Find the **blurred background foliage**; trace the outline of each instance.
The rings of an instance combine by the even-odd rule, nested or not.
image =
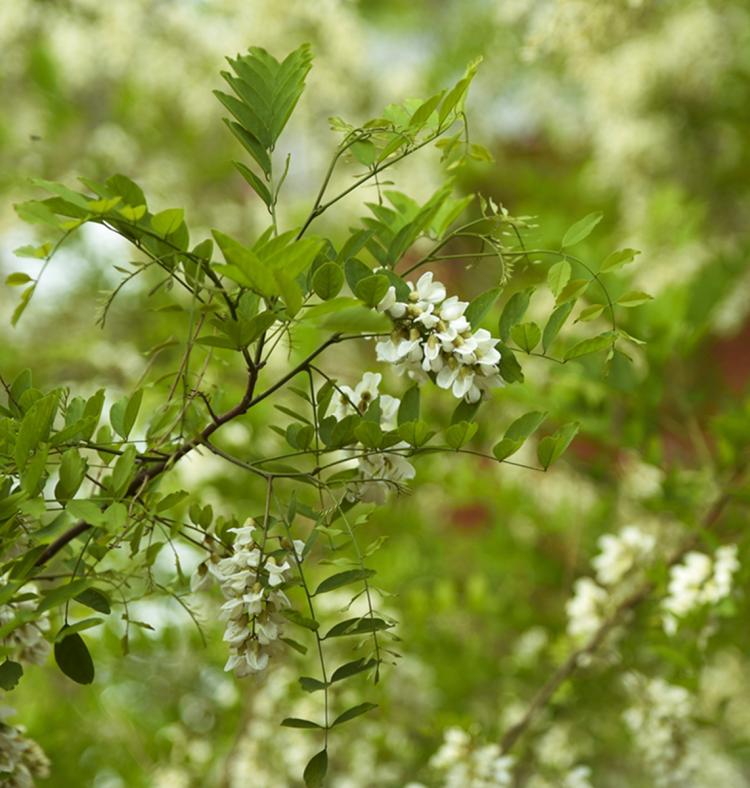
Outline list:
[[[493,742],[567,650],[565,603],[576,577],[586,573],[599,536],[632,521],[657,521],[667,527],[695,528],[725,473],[737,463],[750,433],[750,268],[747,264],[750,216],[750,9],[743,0],[360,0],[120,0],[5,0],[0,6],[3,113],[0,119],[0,270],[25,270],[11,250],[32,240],[11,206],[31,196],[30,176],[67,181],[122,172],[138,181],[158,209],[184,204],[193,228],[221,227],[250,239],[265,226],[261,204],[230,165],[241,153],[220,121],[222,110],[213,96],[225,56],[258,44],[279,55],[310,40],[316,63],[283,144],[293,156],[282,223],[292,226],[305,216],[335,144],[326,119],[335,114],[361,123],[389,102],[429,94],[461,74],[468,60],[484,56],[468,105],[472,137],[490,149],[496,163],[476,163],[458,175],[458,191],[481,191],[516,214],[540,217],[533,244],[550,249],[574,220],[600,209],[606,218],[584,248],[591,261],[625,245],[643,250],[620,284],[654,293],[656,300],[627,314],[626,330],[648,343],[632,347],[632,364],[619,359],[607,376],[597,360],[557,368],[540,358],[525,363],[526,383],[501,390],[485,413],[477,443],[488,447],[515,416],[531,408],[549,410],[554,423],[580,419],[583,428],[565,462],[545,475],[464,457],[421,460],[413,494],[375,512],[365,530],[389,540],[375,560],[386,605],[400,621],[403,659],[375,694],[382,708],[337,749],[333,786],[432,785],[427,763],[447,725],[460,724]],[[95,641],[98,676],[93,688],[75,687],[55,670],[33,669],[11,699],[29,733],[42,743],[54,764],[51,786],[293,786],[310,750],[300,732],[277,728],[278,710],[288,697],[304,705],[290,669],[274,672],[261,686],[223,674],[224,648],[212,601],[196,602],[208,646],[176,602],[143,600],[129,615],[150,625],[131,628],[128,656],[122,657],[122,622],[116,622]],[[18,327],[8,324],[16,294],[5,287],[0,304],[0,368],[9,377],[30,365],[41,387],[62,383],[85,395],[102,386],[128,393],[143,373],[171,372],[178,360],[168,344],[176,325],[170,312],[158,311],[170,298],[135,284],[124,291],[103,331],[94,324],[103,294],[119,281],[112,266],[132,253],[102,232],[86,231],[55,260]],[[601,686],[608,686],[613,710],[625,703],[605,665],[567,685],[539,724],[530,748],[549,771],[584,758],[608,785],[648,785],[613,716],[600,714]],[[725,703],[750,681],[749,636],[736,625],[750,611],[742,593],[720,619],[710,645],[698,654],[689,633],[668,647],[654,608],[646,606],[630,624],[640,635],[621,644],[623,665],[647,673],[656,670],[701,692],[710,670],[733,678]],[[242,478],[205,456],[180,463],[180,482],[222,512],[254,513],[258,499]],[[750,781],[750,719],[738,713],[711,730],[731,753],[720,784],[742,786]],[[436,156],[413,157],[393,177],[401,190],[423,199],[441,179]],[[272,412],[257,409],[223,438],[236,448],[273,445]],[[495,271],[445,264],[435,272],[454,291],[471,296],[492,281]],[[337,351],[336,374],[350,384],[373,362],[372,349]],[[349,226],[361,210],[355,198],[323,217],[330,231]],[[427,407],[445,424],[453,402],[438,391],[425,392]],[[545,275],[532,265],[512,282],[510,292]],[[174,575],[174,561],[164,550],[156,565],[166,578]],[[228,388],[242,386],[239,370],[226,368]],[[726,532],[741,529],[741,515],[729,512]],[[541,296],[531,311],[550,312]]]

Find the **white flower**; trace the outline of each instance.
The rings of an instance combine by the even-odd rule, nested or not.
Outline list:
[[[666,632],[671,635],[676,631],[679,619],[705,604],[715,604],[731,594],[733,576],[739,567],[736,544],[717,548],[713,558],[697,551],[691,551],[685,555],[682,562],[674,565],[671,569],[668,584],[668,594],[662,602],[664,612],[663,623]]]
[[[410,290],[410,302],[419,304],[421,303],[434,305],[446,300],[446,290],[443,284],[439,282],[433,282],[433,276],[432,272],[426,272],[417,280],[416,287],[412,282],[407,283]]]
[[[609,601],[609,595],[605,589],[595,583],[592,579],[584,577],[577,580],[574,587],[574,596],[566,603],[566,612],[568,616],[568,623],[567,630],[569,635],[574,638],[586,639],[596,632],[605,619]]]
[[[376,343],[377,360],[393,364],[399,374],[405,373],[415,381],[424,382],[433,374],[439,387],[450,390],[454,397],[476,403],[486,391],[504,384],[498,370],[501,356],[496,347],[498,341],[485,329],[473,330],[464,313],[468,305],[454,296],[447,298],[444,284],[434,281],[432,272],[426,272],[414,283],[408,282],[409,292],[408,303],[401,303],[396,300],[395,288],[391,287],[378,305],[379,310],[385,312],[394,320],[395,328],[390,336]]]
[[[596,572],[597,580],[604,585],[615,585],[627,574],[649,558],[656,544],[655,537],[651,534],[646,533],[637,526],[627,526],[617,535],[606,534],[599,538],[599,545],[600,553],[591,561]]]

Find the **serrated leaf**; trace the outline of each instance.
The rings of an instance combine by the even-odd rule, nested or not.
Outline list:
[[[571,226],[565,234],[562,241],[562,247],[565,248],[572,246],[580,242],[590,235],[590,234],[603,217],[603,213],[599,212],[588,214],[588,215]]]

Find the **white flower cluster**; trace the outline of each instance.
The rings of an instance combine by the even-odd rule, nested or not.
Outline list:
[[[616,535],[609,534],[601,536],[598,542],[599,552],[592,561],[597,581],[587,577],[579,578],[575,583],[573,596],[566,605],[569,635],[574,638],[584,640],[592,636],[614,608],[622,594],[626,579],[644,565],[649,559],[656,545],[655,537],[637,526],[631,525],[624,528]]]
[[[36,778],[45,778],[49,776],[49,762],[45,754],[35,741],[26,737],[24,728],[0,722],[0,783],[7,788],[33,788]],[[4,709],[4,715],[10,710]]]
[[[415,469],[405,457],[393,451],[369,452],[358,458],[358,467],[361,479],[349,488],[349,498],[370,502],[384,503],[389,488],[415,478]],[[363,415],[374,400],[378,399],[380,410],[380,427],[387,432],[396,428],[396,421],[400,400],[391,396],[379,393],[379,387],[383,376],[378,373],[366,372],[354,389],[347,386],[340,386],[335,401],[333,415],[339,420],[356,413]],[[407,443],[400,442],[391,448],[407,448]]]
[[[415,285],[408,281],[409,295],[407,302],[397,301],[395,289],[392,285],[376,308],[394,320],[394,329],[390,337],[377,342],[376,351],[378,360],[393,363],[399,373],[406,372],[413,380],[426,381],[432,374],[439,387],[451,390],[455,397],[471,403],[478,401],[486,390],[503,385],[498,366],[501,358],[496,346],[499,341],[486,330],[481,328],[474,331],[464,313],[469,303],[460,301],[456,296],[446,297],[446,289],[442,283],[434,281],[432,272],[427,272],[420,277]]]
[[[0,640],[0,645],[9,654],[10,658],[31,663],[40,664],[45,662],[50,651],[50,646],[44,634],[50,630],[49,614],[45,612],[33,621],[29,621],[14,629]],[[11,603],[0,606],[0,627],[22,615],[36,610],[37,603],[34,599]],[[28,585],[27,590],[33,592],[34,588]]]
[[[736,545],[727,545],[718,548],[713,557],[696,551],[687,553],[681,563],[676,564],[671,568],[667,595],[662,604],[664,612],[663,625],[666,632],[671,635],[677,630],[679,619],[698,607],[708,604],[715,604],[731,594],[733,576],[739,567]]]
[[[513,776],[511,770],[514,763],[512,756],[502,756],[499,745],[493,744],[474,746],[470,736],[461,728],[453,727],[445,731],[443,744],[430,760],[430,766],[443,774],[443,788],[504,788],[512,785]]]
[[[264,554],[262,542],[256,539],[256,529],[253,520],[248,520],[244,526],[231,530],[236,534],[232,555],[215,562],[208,562],[200,567],[191,580],[191,589],[195,591],[207,581],[209,572],[219,583],[226,600],[221,609],[221,618],[227,622],[223,640],[229,644],[230,655],[225,667],[226,671],[234,670],[239,678],[265,670],[269,662],[268,646],[280,637],[283,620],[279,611],[290,606],[290,602],[280,586],[288,580],[288,572],[292,568],[286,559],[280,563],[272,556]],[[302,560],[303,541],[295,540],[293,547],[298,560]]]
[[[693,700],[689,692],[683,687],[671,684],[659,677],[650,679],[637,674],[631,674],[625,677],[625,686],[633,698],[633,703],[623,714],[623,719],[633,738],[634,743],[657,786],[676,786],[692,785],[691,776],[696,766],[689,757],[688,744],[691,740],[695,725],[692,720]]]

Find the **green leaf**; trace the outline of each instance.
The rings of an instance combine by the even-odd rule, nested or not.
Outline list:
[[[109,614],[111,610],[109,599],[102,591],[96,588],[90,587],[85,589],[74,597],[76,601],[98,612],[105,614]]]
[[[414,385],[405,392],[398,407],[397,420],[398,425],[419,420],[420,408],[420,390],[418,385]]]
[[[526,322],[515,325],[511,331],[511,335],[513,339],[520,348],[529,354],[539,342],[541,338],[541,331],[538,325],[533,322]]]
[[[498,330],[500,338],[505,342],[509,339],[512,327],[521,321],[528,307],[532,291],[530,288],[514,294],[507,302],[501,314]]]
[[[505,438],[517,441],[525,441],[529,436],[535,432],[547,416],[547,412],[535,411],[531,411],[516,419],[508,428],[505,433]]]
[[[493,447],[493,454],[497,460],[502,461],[513,454],[520,449],[523,444],[523,440],[515,440],[507,438],[503,438]]]
[[[362,420],[355,428],[354,433],[358,440],[367,448],[380,448],[382,445],[384,433],[379,425],[373,421],[367,420]]]
[[[313,619],[304,616],[292,608],[286,608],[281,611],[283,616],[293,623],[304,628],[315,632],[319,627],[319,622]]]
[[[42,599],[36,608],[39,613],[43,612],[66,602],[82,592],[91,585],[91,581],[87,579],[76,579],[61,586],[42,592]]]
[[[322,639],[326,639],[347,636],[367,634],[388,629],[392,627],[392,625],[379,618],[355,618],[346,620],[338,623],[331,628]]]
[[[508,383],[519,382],[525,381],[522,369],[512,350],[505,345],[501,345],[499,348],[501,355],[501,359],[499,365],[500,376]]]
[[[441,92],[424,101],[413,113],[409,121],[410,128],[417,130],[421,129],[428,121],[439,105],[444,95],[445,91]]]
[[[599,351],[612,346],[615,340],[616,336],[613,331],[608,331],[597,336],[578,342],[565,353],[564,360],[566,361]]]
[[[151,225],[155,232],[162,236],[166,237],[176,232],[180,227],[184,220],[184,210],[179,207],[174,209],[168,209],[155,214],[151,218]]]
[[[285,718],[280,724],[285,727],[308,729],[316,728],[317,729],[321,729],[324,727],[319,724],[309,720],[298,718]]]
[[[220,248],[225,259],[229,265],[225,267],[216,266],[219,272],[225,271],[228,276],[233,273],[237,274],[244,279],[244,286],[251,288],[261,295],[268,297],[278,294],[278,286],[271,271],[264,265],[253,251],[218,230],[212,230],[213,236]]]
[[[77,520],[82,520],[90,525],[102,525],[104,520],[104,512],[98,507],[94,501],[88,501],[78,498],[67,502],[65,508],[69,514]]]
[[[493,306],[500,294],[502,290],[501,288],[492,288],[473,299],[468,306],[465,312],[465,316],[472,327],[478,326]]]
[[[331,684],[368,670],[374,667],[378,664],[378,660],[373,658],[369,659],[363,658],[346,663],[335,670],[330,679]]]
[[[313,595],[314,596],[329,592],[349,584],[371,577],[376,574],[375,570],[367,569],[354,569],[341,572],[329,577],[321,582],[318,586]]]
[[[29,282],[34,281],[28,274],[21,272],[15,272],[8,275],[5,280],[5,284],[11,286],[18,286],[23,285]]]
[[[570,263],[566,260],[561,260],[550,267],[547,277],[547,283],[553,295],[557,298],[570,279],[572,271]]]
[[[544,437],[538,446],[537,455],[540,463],[545,470],[563,454],[578,432],[580,427],[579,422],[574,422],[563,426],[551,436]]]
[[[570,227],[563,237],[562,245],[563,249],[572,246],[580,242],[590,235],[590,234],[603,217],[603,213],[599,212],[595,212],[587,215]]]
[[[281,637],[280,640],[288,645],[296,651],[301,654],[305,655],[308,651],[307,647],[292,639],[287,637]]]
[[[344,283],[344,275],[341,266],[334,262],[330,261],[325,263],[318,268],[312,278],[312,286],[315,293],[323,300],[329,300],[338,295],[342,288]]]
[[[87,461],[82,457],[77,449],[71,448],[64,452],[62,456],[59,468],[59,480],[55,489],[55,495],[58,500],[64,500],[73,497],[79,488],[85,476],[87,468]]]
[[[325,690],[328,685],[324,682],[312,677],[301,676],[298,681],[303,690],[310,693],[318,691]]]
[[[96,617],[91,617],[76,622],[67,626],[57,634],[56,641],[60,641],[68,637],[74,633],[81,632],[99,625],[103,624],[103,619]]]
[[[362,164],[369,167],[377,158],[377,150],[374,144],[368,140],[360,140],[351,144],[350,149],[355,158]]]
[[[556,302],[559,305],[575,299],[582,295],[588,287],[590,283],[590,280],[584,279],[576,279],[568,282],[566,286],[561,291],[557,297]]]
[[[543,351],[546,353],[572,311],[574,303],[572,300],[557,307],[553,312],[543,330],[542,341]]]
[[[367,305],[371,308],[375,308],[385,295],[390,285],[390,281],[386,276],[379,274],[364,277],[357,282],[354,288],[355,295]],[[347,264],[354,261],[349,261]]]
[[[478,430],[478,424],[471,422],[461,421],[451,425],[445,431],[445,438],[446,442],[452,449],[457,450],[459,449],[471,440]]]
[[[125,396],[112,405],[109,416],[111,425],[118,434],[125,440],[127,440],[134,425],[140,408],[143,396],[143,390],[138,390],[129,398]]]
[[[429,425],[422,421],[409,421],[399,425],[397,431],[399,436],[410,445],[417,448],[424,445],[434,436],[435,432],[429,429]]]
[[[360,281],[373,275],[372,270],[366,265],[356,258],[352,258],[347,260],[344,266],[344,270],[347,283],[352,291],[356,296],[356,287]]]
[[[9,691],[15,688],[23,675],[23,670],[22,665],[6,658],[0,667],[0,686],[4,691]]]
[[[303,777],[306,788],[322,788],[328,765],[328,761],[327,750],[323,749],[311,758],[304,770]]]
[[[610,272],[634,261],[635,257],[640,254],[640,251],[631,248],[627,248],[613,252],[605,259],[600,268],[600,273]]]
[[[617,304],[623,307],[630,308],[638,306],[653,300],[653,296],[641,291],[630,291],[620,296],[617,300]]]
[[[92,684],[95,674],[94,665],[87,647],[84,641],[79,634],[73,633],[54,643],[54,654],[56,662],[63,673],[74,681],[81,684]],[[62,632],[67,628],[63,627]]]
[[[273,202],[273,198],[269,189],[265,182],[244,164],[236,161],[232,163],[246,181],[261,199],[266,206],[270,208]]]
[[[124,493],[135,474],[136,464],[136,449],[132,444],[127,446],[116,462],[113,469],[111,480],[112,489],[116,496],[120,496]]]
[[[596,319],[603,313],[604,305],[600,304],[593,304],[583,309],[580,313],[576,321],[577,322],[587,322]],[[573,302],[569,302],[571,307]]]
[[[15,458],[19,471],[23,471],[30,453],[36,450],[40,443],[48,441],[59,402],[58,392],[54,392],[39,399],[31,405],[24,416],[18,431],[15,449]]]
[[[349,721],[378,707],[377,704],[365,702],[347,710],[337,717],[330,726],[331,728]]]

